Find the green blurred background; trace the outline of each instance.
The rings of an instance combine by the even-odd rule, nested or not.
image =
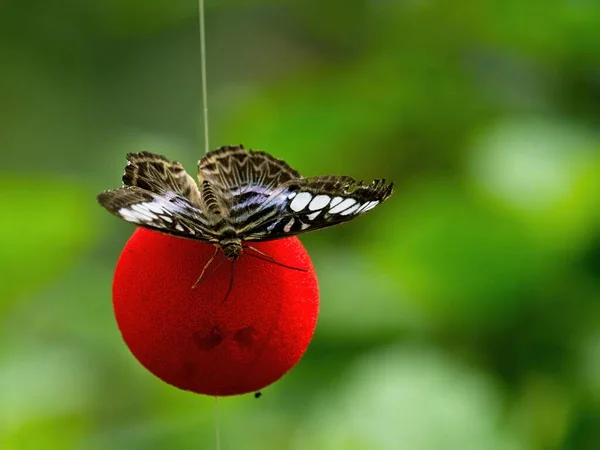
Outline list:
[[[430,0],[208,1],[206,13],[211,147],[241,143],[285,159],[305,175],[343,173],[362,179],[381,177],[397,180],[397,193],[387,204],[348,225],[302,237],[321,277],[321,314],[314,341],[299,366],[255,400],[251,395],[220,400],[223,449],[408,450],[531,450],[600,449],[600,3],[590,0],[500,0],[451,2]],[[95,193],[119,185],[127,151],[151,150],[180,161],[192,172],[202,152],[201,106],[197,3],[193,0],[0,1],[0,203],[0,450],[59,449],[214,449],[213,399],[175,390],[151,376],[135,361],[121,341],[112,313],[110,290],[113,266],[132,229],[96,206]]]

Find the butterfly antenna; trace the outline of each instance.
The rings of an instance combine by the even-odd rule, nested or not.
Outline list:
[[[231,263],[231,271],[229,287],[225,297],[221,303],[221,305],[225,303],[225,302],[228,298],[232,290],[234,281],[234,271],[235,263],[233,260]]]
[[[251,250],[257,254],[254,254],[249,252],[245,253],[249,256],[269,262],[270,262],[281,267],[287,268],[293,270],[304,272],[308,272],[308,269],[301,268],[287,265],[276,261],[275,258],[265,253],[250,245],[247,245],[242,247]]]
[[[216,256],[220,248],[216,247],[215,246],[215,251],[203,268],[201,273],[200,275],[194,284],[193,283],[192,289],[196,288],[200,282],[207,278],[211,275],[219,268],[221,264],[220,264],[212,271],[210,273],[207,277],[203,277],[207,269],[211,264]]]

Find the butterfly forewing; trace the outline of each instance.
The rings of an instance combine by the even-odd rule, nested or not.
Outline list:
[[[110,212],[124,220],[143,227],[184,238],[206,241],[218,241],[202,211],[189,200],[172,192],[167,192],[163,194],[157,194],[136,186],[128,186],[119,189],[109,190],[98,195],[98,202]]]
[[[376,180],[368,185],[356,181],[350,177],[342,176],[323,176],[291,181],[279,188],[272,195],[255,214],[255,222],[248,223],[242,234],[244,240],[255,241],[274,239],[294,235],[324,228],[346,222],[363,213],[372,209],[385,200],[393,193],[393,183],[387,185],[385,180]]]

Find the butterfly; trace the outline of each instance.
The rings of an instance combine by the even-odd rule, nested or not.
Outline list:
[[[283,161],[261,151],[247,150],[240,146],[224,146],[209,152],[198,162],[198,183],[187,173],[182,165],[161,155],[145,152],[128,154],[121,188],[104,191],[96,197],[102,206],[117,217],[142,227],[178,237],[206,242],[216,245],[215,253],[205,269],[220,249],[226,258],[233,263],[248,248],[261,252],[243,243],[279,239],[328,227],[348,221],[376,207],[392,195],[395,184],[380,180],[365,184],[347,176],[328,175],[305,178]]]

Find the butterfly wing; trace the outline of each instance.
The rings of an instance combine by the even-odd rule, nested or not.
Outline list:
[[[191,201],[194,205],[200,205],[200,193],[197,185],[194,179],[187,173],[182,165],[175,161],[170,161],[164,156],[148,152],[142,152],[140,153],[131,153],[127,154],[127,163],[122,180],[124,186],[136,186],[144,190],[160,195],[169,193],[173,193]]]
[[[393,194],[394,183],[387,184],[384,180],[376,180],[367,185],[346,176],[320,176],[303,179],[291,180],[274,190],[265,202],[249,214],[245,224],[239,229],[243,240],[254,241],[277,239],[324,228],[346,222],[374,208]]]
[[[166,191],[161,194],[154,193],[136,186],[127,186],[122,188],[111,190],[100,193],[97,198],[102,206],[117,217],[145,228],[180,237],[197,240],[214,242],[216,239],[202,211],[189,200],[171,191]]]
[[[257,208],[267,200],[274,190],[291,180],[301,178],[298,172],[293,169],[283,161],[275,158],[265,152],[246,150],[241,145],[222,147],[209,153],[198,162],[198,175],[201,188],[210,196],[214,195],[218,204],[233,224],[242,222],[246,213]]]
[[[284,162],[263,152],[247,151],[241,146],[229,146],[212,151],[199,161],[198,170],[200,189],[179,163],[171,162],[162,156],[146,152],[130,154],[123,179],[124,188],[102,192],[98,197],[99,203],[112,213],[125,220],[144,227],[181,237],[206,241],[215,243],[219,241],[219,231],[229,227],[243,240],[258,241],[282,238],[343,223],[373,208],[391,196],[393,192],[393,183],[387,185],[384,180],[377,180],[367,185],[345,176],[325,176],[304,178]]]
[[[209,241],[214,238],[205,215],[200,208],[200,193],[194,179],[188,174],[180,163],[170,161],[164,156],[148,152],[128,153],[122,188],[106,191],[98,195],[99,203],[116,216],[140,226],[176,236],[205,241]]]

